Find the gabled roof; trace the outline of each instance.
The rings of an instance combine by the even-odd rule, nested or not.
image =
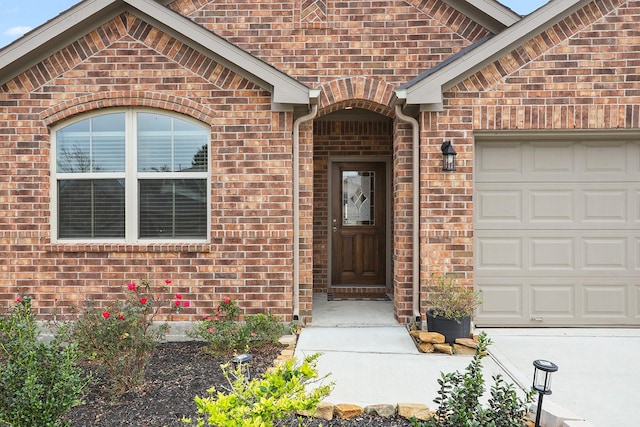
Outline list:
[[[495,0],[443,0],[443,1],[486,28],[494,34],[498,33],[519,21],[522,17],[514,12],[509,8]]]
[[[489,39],[482,39],[448,60],[420,75],[396,90],[395,94],[399,102],[409,105],[420,105],[423,110],[439,110],[442,105],[444,92],[523,43],[552,26],[592,0],[551,0],[549,3],[535,11],[507,29]]]
[[[300,104],[305,105],[316,102],[319,92],[309,88],[291,77],[190,20],[153,0],[84,0],[6,47],[0,51],[0,84],[4,84],[15,76],[41,61],[55,51],[76,40],[78,36],[92,30],[97,26],[113,18],[124,11],[129,11],[213,58],[222,64],[272,93],[272,102],[276,104]]]

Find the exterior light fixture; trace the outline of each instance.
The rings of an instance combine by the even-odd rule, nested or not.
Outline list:
[[[239,371],[243,376],[244,382],[248,382],[251,378],[250,365],[251,360],[252,361],[252,354],[241,354],[234,356],[231,360],[236,371]]]
[[[535,427],[540,427],[540,421],[542,404],[544,395],[548,395],[551,394],[550,383],[551,385],[551,373],[558,371],[558,366],[550,361],[544,360],[535,360],[533,363],[534,366],[533,389],[539,393],[536,418]]]
[[[441,144],[441,149],[443,157],[443,166],[442,171],[455,171],[455,157],[457,154],[452,145],[451,141],[444,141],[442,145]]]

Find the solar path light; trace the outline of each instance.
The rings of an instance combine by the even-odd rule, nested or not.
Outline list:
[[[550,387],[552,373],[558,371],[558,366],[550,361],[544,360],[534,360],[533,364],[534,366],[533,389],[539,393],[536,418],[535,427],[540,427],[540,421],[542,404],[544,395],[548,395],[552,393]]]

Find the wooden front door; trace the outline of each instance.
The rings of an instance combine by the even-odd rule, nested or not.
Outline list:
[[[331,230],[330,235],[332,251],[331,285],[380,286],[385,286],[386,237],[386,177],[385,162],[333,162],[331,173]]]

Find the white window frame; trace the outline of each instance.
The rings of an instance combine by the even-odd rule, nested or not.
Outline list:
[[[165,110],[129,107],[130,108],[112,108],[81,115],[52,127],[51,131],[50,170],[50,187],[51,203],[50,207],[51,221],[51,242],[56,243],[66,243],[70,244],[85,243],[125,243],[129,244],[148,243],[207,243],[210,237],[211,229],[211,136],[210,127],[190,117]],[[139,181],[144,179],[206,179],[206,189],[207,225],[206,238],[200,239],[171,238],[169,239],[139,238],[139,200],[138,195]],[[105,238],[59,239],[58,234],[58,181],[66,179],[92,179],[97,177],[103,179],[125,179],[125,238]],[[207,171],[189,172],[137,172],[137,113],[147,113],[158,114],[183,120],[203,128],[209,135],[208,142]],[[57,155],[56,136],[57,132],[68,125],[102,115],[125,112],[125,172],[93,173],[57,173]]]

